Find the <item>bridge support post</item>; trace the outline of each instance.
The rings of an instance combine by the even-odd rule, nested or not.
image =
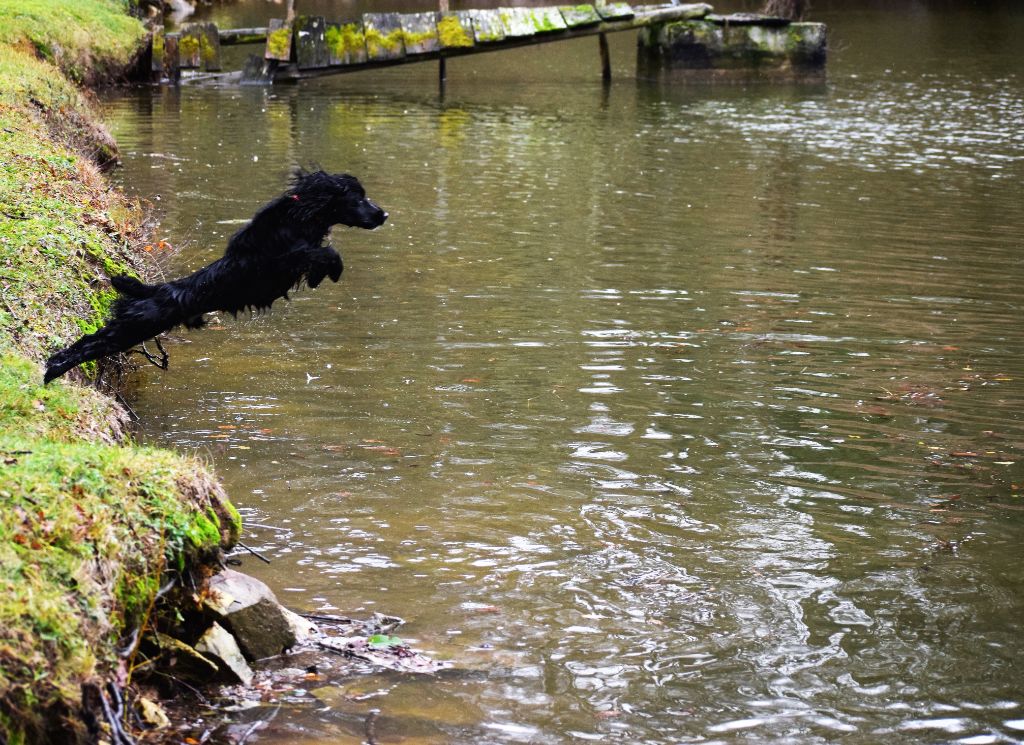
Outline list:
[[[611,73],[609,48],[606,33],[603,32],[599,34],[599,46],[602,71],[602,79],[605,84],[610,83],[612,78]]]

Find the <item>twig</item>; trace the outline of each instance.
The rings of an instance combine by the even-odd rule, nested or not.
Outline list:
[[[111,729],[112,741],[113,745],[136,745],[135,740],[124,731],[117,716],[112,710],[105,694],[102,689],[98,689],[98,697],[106,720]],[[117,700],[120,701],[119,695]]]
[[[2,214],[8,218],[14,220],[29,220],[33,218],[30,216],[18,215],[14,215],[5,211],[2,211]]]
[[[315,614],[300,613],[299,615],[310,620],[330,622],[342,624],[354,624],[358,622],[354,619],[338,616]]]
[[[271,560],[266,558],[261,554],[252,548],[245,544],[238,540],[237,545],[265,563],[270,564]]]
[[[205,706],[210,706],[211,702],[200,690],[181,679],[164,672],[158,671],[154,671],[153,674],[164,677],[190,690],[200,701]]]
[[[380,714],[380,709],[375,708],[370,710],[365,723],[365,732],[368,745],[378,745],[376,738],[376,734],[375,727],[376,721]]]
[[[121,393],[111,387],[110,389],[113,393],[116,399],[127,411],[131,419],[139,423],[142,420],[125,399]]]
[[[152,364],[162,370],[167,370],[169,363],[169,356],[162,346],[158,336],[153,339],[161,355],[159,358],[149,352],[144,342],[140,345],[141,349],[134,349],[130,350],[129,354],[133,353],[142,355]]]
[[[247,521],[243,521],[243,525],[247,528],[251,526],[263,528],[283,532],[288,532],[292,529],[288,528],[284,528],[256,522]]]
[[[241,737],[236,743],[236,745],[244,745],[245,742],[259,727],[268,725],[277,715],[280,711],[281,707],[279,704],[276,709],[267,717],[256,721]]]

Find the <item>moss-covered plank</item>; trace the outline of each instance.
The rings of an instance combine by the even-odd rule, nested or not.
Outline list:
[[[406,54],[400,13],[368,13],[363,15],[363,22],[368,61],[383,61],[402,58]]]
[[[325,39],[329,54],[330,65],[349,65],[367,62],[367,54],[364,29],[362,19],[353,21],[343,21],[339,23],[328,23],[325,32]]]
[[[627,3],[623,2],[599,2],[594,5],[602,19],[606,21],[615,20],[623,20],[631,18],[635,15],[633,8]]]
[[[406,54],[410,55],[424,54],[438,51],[440,47],[438,36],[438,22],[440,18],[440,14],[436,12],[423,12],[425,13],[404,14],[400,15]]]
[[[469,10],[473,22],[475,42],[482,44],[497,42],[504,40],[505,36],[504,28],[499,11],[495,10]]]
[[[203,68],[207,71],[221,71],[220,37],[217,25],[211,22],[200,24],[200,55]]]
[[[164,66],[163,62],[165,33],[163,29],[155,29],[152,34],[150,43],[151,55],[151,72],[158,73],[162,73]]]
[[[291,59],[292,39],[292,33],[291,24],[281,19],[269,19],[266,48],[264,58],[287,62]]]
[[[517,7],[500,7],[498,11],[504,32],[505,38],[520,38],[532,36],[536,33],[529,9]]]
[[[179,67],[183,69],[194,69],[199,68],[201,63],[202,33],[202,28],[200,24],[190,24],[183,27],[178,38]]]
[[[309,69],[327,67],[330,63],[330,56],[325,39],[326,25],[325,18],[318,16],[298,16],[294,24],[294,39],[296,62],[300,69]]]
[[[474,27],[471,13],[467,11],[457,11],[455,12],[442,13],[437,23],[438,40],[442,49],[467,48],[474,46]]]
[[[566,30],[567,26],[559,9],[553,6],[544,6],[546,7],[527,8],[525,9],[536,33],[543,33]]]
[[[560,6],[559,10],[567,27],[574,28],[597,24],[602,20],[594,5],[585,4],[587,5],[564,6]]]

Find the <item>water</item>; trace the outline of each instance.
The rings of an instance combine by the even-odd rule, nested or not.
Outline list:
[[[347,268],[341,283],[299,293],[267,316],[233,319],[170,341],[171,370],[141,372],[137,404],[147,441],[198,452],[211,461],[250,524],[246,540],[274,563],[245,562],[295,609],[364,615],[379,609],[408,619],[400,634],[455,664],[456,674],[426,679],[382,675],[357,685],[386,692],[366,700],[331,690],[293,693],[270,727],[250,737],[258,742],[361,742],[371,708],[380,743],[1024,742],[1024,381],[1021,313],[1024,149],[1020,11],[1006,5],[971,11],[911,5],[892,11],[849,11],[820,3],[834,41],[827,87],[675,90],[632,80],[632,33],[613,38],[614,85],[602,89],[594,40],[452,60],[446,97],[437,96],[432,64],[275,88],[136,92],[105,102],[125,159],[117,178],[161,212],[160,235],[183,249],[159,262],[173,276],[218,256],[228,236],[281,188],[295,162],[355,173],[392,218],[377,232],[335,229]]]

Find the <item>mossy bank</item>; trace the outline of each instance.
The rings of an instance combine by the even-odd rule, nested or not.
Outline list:
[[[100,324],[112,297],[107,278],[114,272],[145,274],[143,211],[109,188],[98,167],[115,157],[116,148],[79,85],[115,80],[130,65],[145,39],[145,31],[118,0],[0,0],[0,743],[73,742],[94,739],[110,724],[95,709],[113,690],[123,688],[145,662],[139,650],[140,633],[159,616],[158,594],[183,578],[201,576],[220,549],[238,539],[238,516],[203,463],[131,443],[122,406],[90,385],[84,376],[42,387],[42,358]]]

